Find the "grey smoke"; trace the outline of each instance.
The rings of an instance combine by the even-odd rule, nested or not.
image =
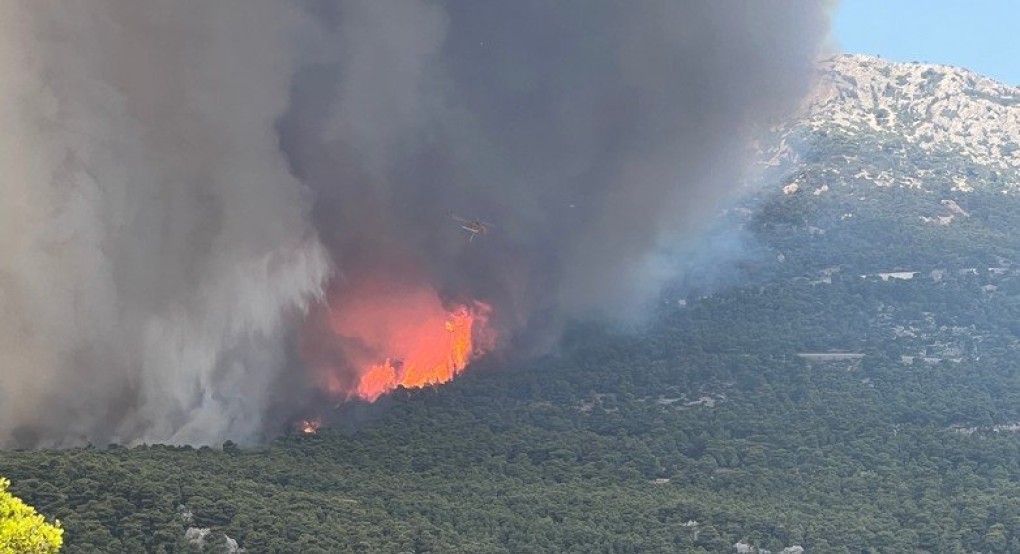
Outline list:
[[[648,269],[649,255],[663,242],[694,227],[739,180],[747,136],[795,108],[810,82],[811,66],[825,38],[827,5],[808,1],[514,0],[429,1],[421,0],[89,0],[0,0],[0,168],[0,373],[0,444],[69,444],[90,440],[204,442],[258,437],[281,388],[300,389],[308,380],[287,347],[308,305],[345,279],[391,272],[426,280],[450,298],[466,295],[490,301],[509,345],[541,348],[568,317],[633,316],[662,280]],[[469,244],[446,213],[450,211],[496,223],[493,233]]]
[[[827,29],[826,4],[813,2],[680,2],[672,0],[617,1],[613,0],[422,2],[383,0],[370,2],[313,2],[327,17],[320,50],[336,56],[303,69],[295,80],[291,109],[280,119],[281,143],[295,172],[316,192],[315,223],[339,267],[349,272],[404,273],[409,265],[452,294],[464,293],[494,301],[501,324],[523,336],[555,337],[556,325],[569,316],[638,316],[649,294],[657,290],[663,276],[648,270],[648,255],[665,239],[693,228],[740,179],[748,136],[788,113],[803,97]],[[448,210],[493,222],[498,227],[479,244],[457,239],[457,225],[444,215]]]
[[[282,366],[284,325],[318,294],[331,266],[307,219],[307,197],[289,172],[273,131],[274,116],[286,109],[290,79],[296,67],[293,39],[308,22],[303,13],[274,0],[197,2],[116,0],[3,0],[0,4],[0,99],[2,187],[0,265],[0,441],[27,444],[69,444],[89,440],[207,442],[227,435],[251,436],[262,427],[261,415],[275,371]]]

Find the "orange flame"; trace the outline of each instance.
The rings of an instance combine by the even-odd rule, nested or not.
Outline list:
[[[313,435],[317,433],[321,425],[320,421],[317,419],[307,419],[301,421],[298,426],[301,432],[307,435]]]
[[[371,402],[399,387],[418,388],[448,382],[465,369],[469,362],[493,347],[493,335],[488,323],[491,306],[479,301],[466,302],[447,308],[432,287],[389,284],[375,281],[351,285],[330,292],[328,305],[322,307],[323,313],[309,319],[312,330],[306,330],[303,352],[306,362],[317,371],[320,385],[334,397],[345,399],[357,397]]]

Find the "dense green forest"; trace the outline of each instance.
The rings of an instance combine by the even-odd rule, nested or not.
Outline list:
[[[623,336],[596,329],[575,329],[563,354],[518,368],[480,369],[441,389],[402,393],[378,408],[378,415],[355,431],[323,430],[317,436],[285,436],[263,450],[117,446],[56,452],[9,452],[2,457],[2,470],[15,481],[14,491],[42,511],[65,522],[68,552],[184,552],[185,528],[201,527],[223,532],[254,552],[721,552],[740,541],[777,552],[794,545],[821,552],[1001,552],[1020,543],[1020,443],[1012,433],[993,430],[996,424],[1020,420],[1020,384],[1007,356],[989,352],[979,361],[904,364],[891,356],[896,341],[861,344],[848,290],[827,286],[828,294],[798,295],[796,288],[781,286],[759,292],[714,296],[664,316],[660,328],[639,336]],[[807,363],[791,354],[822,339],[868,352],[862,361]],[[904,283],[871,283],[869,301],[879,305]],[[777,306],[798,306],[813,317],[781,320]]]
[[[1020,199],[997,190],[1001,175],[981,174],[989,188],[961,195],[935,178],[923,192],[902,186],[878,187],[854,177],[858,170],[842,161],[848,149],[885,166],[915,172],[921,156],[900,145],[824,136],[795,178],[806,192],[784,194],[773,186],[721,218],[720,229],[742,228],[739,253],[724,260],[693,255],[687,276],[666,291],[640,330],[574,323],[556,353],[535,361],[486,360],[446,387],[397,393],[373,406],[346,406],[314,437],[293,432],[259,448],[100,445],[63,451],[0,452],[0,474],[12,480],[11,492],[64,525],[66,552],[228,552],[235,543],[252,553],[547,553],[765,552],[886,553],[1020,552],[1020,375],[1016,353],[1020,322],[1020,245],[1009,238],[1020,226]],[[967,212],[946,226],[925,221],[948,210],[945,199]],[[922,158],[935,175],[957,161],[948,156]],[[210,529],[202,541],[185,539],[188,529]],[[850,353],[864,356],[802,357],[803,353]]]

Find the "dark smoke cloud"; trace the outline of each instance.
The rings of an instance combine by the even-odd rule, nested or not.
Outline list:
[[[671,0],[618,1],[614,0],[416,2],[392,1],[317,3],[333,7],[323,49],[337,57],[305,69],[295,81],[290,111],[280,120],[282,144],[295,171],[318,195],[314,221],[342,271],[407,271],[410,263],[441,288],[494,300],[505,327],[526,332],[543,323],[541,335],[554,338],[556,323],[570,316],[635,316],[662,276],[647,270],[648,256],[664,239],[691,227],[738,182],[749,134],[794,109],[805,91],[827,28],[825,5],[807,2],[679,2]],[[444,214],[448,211],[493,222],[498,227],[481,242],[456,241],[457,225]]]
[[[4,172],[0,225],[0,444],[66,444],[88,440],[203,442],[258,436],[281,388],[302,389],[308,380],[288,353],[287,340],[308,304],[320,295],[335,267],[334,288],[351,279],[392,274],[426,281],[451,298],[463,295],[490,301],[503,334],[535,348],[568,317],[633,316],[661,278],[648,267],[651,253],[665,241],[692,228],[739,179],[747,136],[795,107],[810,83],[811,67],[826,34],[826,5],[808,1],[414,0],[145,0],[0,0],[0,123],[0,165]],[[468,244],[449,211],[495,223],[492,233]]]

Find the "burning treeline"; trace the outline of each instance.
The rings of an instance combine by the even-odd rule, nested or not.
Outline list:
[[[185,5],[173,2],[1,0],[0,10],[0,108],[4,203],[0,208],[0,443],[38,445],[106,441],[210,442],[257,438],[273,431],[292,407],[317,394],[371,400],[396,387],[443,382],[494,347],[534,351],[547,347],[568,317],[633,316],[659,283],[647,266],[651,254],[668,239],[686,232],[738,179],[745,136],[797,106],[826,30],[825,7],[808,1],[757,2],[416,0],[226,0]]]
[[[348,286],[339,286],[330,291],[326,301],[315,308],[306,320],[301,349],[303,360],[314,371],[316,383],[333,397],[339,399],[357,398],[372,401],[398,387],[416,388],[448,382],[465,369],[470,361],[494,347],[495,332],[489,325],[490,306],[480,301],[444,302],[433,289],[418,283],[384,282],[379,280]]]

